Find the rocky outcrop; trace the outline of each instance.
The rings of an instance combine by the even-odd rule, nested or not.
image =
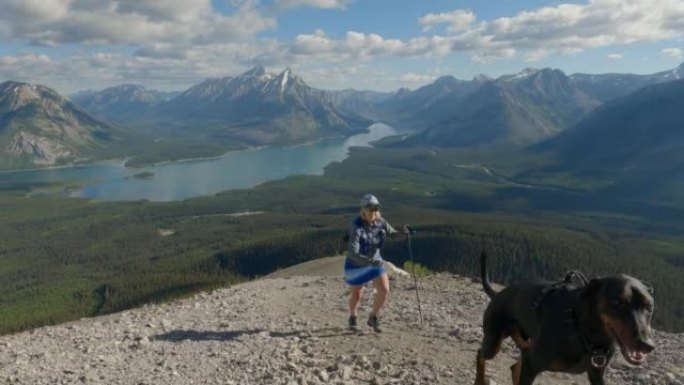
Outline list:
[[[107,145],[113,144],[120,133],[118,129],[88,114],[53,90],[45,86],[9,81],[0,84],[0,157],[5,156],[10,159],[13,166],[46,166],[76,162],[97,157],[100,150]]]
[[[297,271],[267,278],[169,303],[149,306],[116,314],[0,337],[0,382],[11,384],[258,384],[470,384],[474,383],[475,355],[482,335],[480,325],[483,309],[488,300],[478,284],[467,278],[444,274],[419,279],[424,324],[420,323],[412,279],[394,279],[390,299],[381,316],[385,331],[379,335],[366,328],[359,334],[346,331],[346,288],[340,275],[291,276]],[[657,349],[644,367],[630,367],[618,356],[607,372],[607,384],[684,384],[684,339],[682,335],[657,332]],[[510,384],[509,368],[517,352],[512,344],[506,343],[501,354],[487,367],[493,384]],[[589,384],[585,376],[546,373],[536,381],[540,384]],[[369,311],[372,297],[369,289],[365,293],[360,314],[363,318]],[[306,274],[316,274],[315,270],[308,269]]]
[[[58,143],[47,138],[41,137],[25,132],[21,131],[14,135],[9,145],[8,153],[14,155],[26,155],[30,156],[34,164],[39,165],[53,165],[57,163],[60,158],[73,158],[73,153]]]

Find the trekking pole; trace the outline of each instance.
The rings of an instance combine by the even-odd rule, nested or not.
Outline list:
[[[421,327],[423,324],[423,319],[420,299],[419,294],[417,278],[415,272],[415,264],[413,260],[413,256],[411,244],[411,234],[416,232],[410,227],[405,225],[407,238],[407,243],[409,255],[412,267],[412,274],[415,287],[417,300],[418,308],[420,319]]]

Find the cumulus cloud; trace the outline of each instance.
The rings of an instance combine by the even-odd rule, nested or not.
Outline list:
[[[17,54],[0,57],[0,76],[15,79],[31,76],[38,82],[49,80],[53,82],[68,78],[113,85],[119,82],[147,79],[146,84],[164,89],[180,89],[207,76],[222,76],[237,73],[254,64],[262,64],[276,68],[305,66],[309,68],[357,68],[378,58],[439,58],[456,53],[467,53],[473,62],[482,63],[518,58],[532,63],[548,56],[575,53],[594,48],[610,47],[617,52],[620,45],[670,40],[684,36],[684,2],[676,0],[593,0],[543,7],[489,20],[480,19],[473,11],[460,9],[439,13],[427,13],[416,19],[414,24],[424,32],[413,38],[399,38],[357,30],[332,37],[322,30],[297,35],[291,42],[259,38],[263,32],[276,30],[277,18],[268,15],[259,0],[222,0],[219,4],[230,9],[216,10],[216,0],[0,0],[0,37],[4,43],[55,46],[71,43],[71,47],[88,47],[71,57],[65,57],[64,51],[52,58],[38,55]],[[276,13],[284,8],[311,7],[327,9],[346,9],[354,0],[273,0],[274,7],[267,10]],[[681,59],[684,55],[681,48],[667,48],[661,51],[662,55]],[[376,74],[384,82],[397,81],[410,82],[409,78],[400,79],[400,75]],[[333,78],[332,71],[320,76],[324,80]],[[614,52],[608,58],[619,59]]]
[[[3,27],[4,34],[10,39],[44,45],[56,45],[66,43],[106,44],[123,45],[129,44],[140,45],[164,42],[181,43],[209,43],[219,41],[233,41],[246,38],[275,27],[276,19],[260,14],[256,8],[258,3],[254,1],[246,1],[236,5],[233,13],[228,15],[221,14],[213,8],[211,0],[172,0],[156,1],[122,0],[114,2],[102,0],[7,0],[0,2],[0,23]]]
[[[678,59],[680,59],[684,58],[684,52],[682,49],[678,48],[666,48],[661,50],[661,54],[666,57]]]
[[[43,54],[20,54],[18,55],[6,55],[0,56],[1,77],[12,80],[33,83],[41,83],[36,80],[45,80],[50,79],[54,81],[59,81],[57,79],[68,80],[68,76],[59,72],[59,63],[55,61],[48,56]]]
[[[500,60],[513,58],[517,53],[516,49],[510,48],[503,48],[498,50],[490,50],[479,53],[474,55],[471,59],[474,62],[480,64],[485,64]]]
[[[613,60],[618,60],[623,58],[623,55],[618,53],[614,53],[613,54],[609,54],[608,53],[607,58]]]
[[[404,42],[398,39],[386,39],[379,35],[352,31],[348,32],[345,40],[336,40],[328,37],[324,32],[320,30],[313,34],[302,34],[297,36],[289,52],[295,56],[314,56],[327,59],[331,61],[338,61],[355,59],[366,59],[382,55],[406,57],[419,56],[442,56],[448,54],[451,49],[451,40],[439,36],[414,38]]]
[[[50,86],[65,94],[84,89],[99,89],[124,83],[140,83],[152,88],[163,90],[183,90],[209,77],[221,77],[237,74],[256,64],[274,64],[267,59],[265,53],[277,52],[277,44],[272,41],[257,42],[238,42],[179,47],[171,44],[159,44],[142,48],[131,54],[126,49],[118,52],[102,51],[87,54],[81,53],[57,61],[45,55],[12,55],[0,56],[0,78],[12,79]]]
[[[40,23],[53,21],[67,16],[69,8],[70,0],[5,0],[0,3],[0,20],[7,22],[13,21],[17,24],[28,23]]]
[[[457,32],[469,29],[476,19],[475,15],[472,11],[460,10],[456,10],[451,12],[434,14],[433,12],[421,17],[418,21],[419,25],[423,26],[423,31],[426,32],[430,30],[435,26],[441,24],[448,24],[447,30],[450,32]]]
[[[544,52],[548,55],[573,53],[592,48],[655,41],[681,36],[684,25],[684,5],[681,1],[619,0],[592,0],[585,4],[563,4],[553,7],[544,7],[536,10],[520,12],[516,16],[499,18],[481,26],[476,35],[491,37],[486,43],[478,45],[477,50],[487,51],[493,46],[499,49],[503,47],[515,49],[519,51]]]
[[[420,37],[407,40],[389,39],[379,35],[350,32],[345,39],[335,40],[321,34],[299,35],[291,48],[291,53],[317,56],[323,59],[339,60],[351,57],[362,59],[378,55],[437,57],[454,52],[473,52],[472,60],[481,63],[510,58],[521,55],[525,61],[537,61],[554,54],[571,54],[594,48],[665,40],[682,36],[684,29],[684,3],[676,0],[666,0],[655,2],[648,0],[591,0],[585,4],[564,4],[520,12],[515,15],[477,23],[474,12],[461,10],[436,14],[427,14],[418,19],[418,23],[426,30],[445,23],[448,33],[443,36]],[[342,56],[335,56],[332,52],[337,52]]]
[[[0,65],[13,66],[21,67],[23,66],[44,65],[52,65],[53,63],[52,59],[48,55],[25,54],[18,56],[12,56],[8,55],[0,56]]]

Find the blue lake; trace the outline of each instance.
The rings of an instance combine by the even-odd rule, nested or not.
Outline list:
[[[356,135],[348,138],[328,139],[309,144],[290,147],[267,147],[250,150],[232,152],[220,157],[164,163],[148,167],[132,169],[124,167],[123,162],[97,164],[84,166],[9,172],[0,172],[0,180],[5,181],[30,183],[87,182],[84,188],[73,192],[71,196],[110,201],[134,200],[169,201],[216,194],[221,191],[253,187],[263,182],[280,179],[292,175],[322,175],[325,167],[332,163],[344,160],[348,155],[349,148],[356,146],[369,146],[371,142],[397,133],[396,129],[383,124],[373,124],[369,133]],[[148,175],[144,178],[135,177],[144,173]]]

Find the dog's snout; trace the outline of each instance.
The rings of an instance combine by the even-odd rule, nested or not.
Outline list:
[[[655,348],[655,344],[653,340],[649,338],[644,339],[640,338],[637,342],[637,350],[643,353],[647,354],[652,352]]]

